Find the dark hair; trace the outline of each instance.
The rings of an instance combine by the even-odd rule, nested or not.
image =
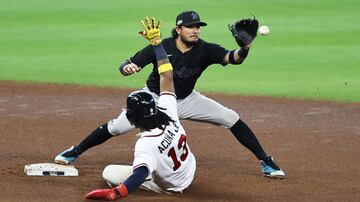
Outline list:
[[[177,38],[179,36],[176,30],[176,28],[173,28],[171,32],[173,38]]]
[[[169,125],[171,121],[172,122],[176,122],[170,118],[167,114],[159,110],[158,111],[155,115],[148,117],[144,117],[141,119],[136,119],[132,121],[132,123],[136,128],[140,128],[142,130],[149,131],[154,128],[165,129],[165,126]]]

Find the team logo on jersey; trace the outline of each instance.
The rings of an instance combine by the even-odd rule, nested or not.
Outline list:
[[[200,67],[190,68],[184,66],[179,69],[175,69],[175,71],[173,73],[175,78],[184,78],[197,75],[202,71]]]

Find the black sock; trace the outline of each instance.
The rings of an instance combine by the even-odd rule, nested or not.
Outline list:
[[[250,150],[259,160],[265,160],[267,156],[257,139],[255,135],[249,127],[240,119],[230,128],[231,131],[239,142],[244,146]]]
[[[90,148],[91,148],[98,145],[103,143],[112,137],[114,136],[108,131],[107,124],[104,124],[102,125],[96,129],[79,144],[80,145],[75,146],[75,149],[74,149],[77,154],[81,154]]]

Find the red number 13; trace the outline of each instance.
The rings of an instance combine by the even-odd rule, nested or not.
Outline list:
[[[177,149],[180,150],[182,148],[183,151],[180,156],[180,160],[183,161],[187,158],[188,154],[188,149],[186,143],[186,136],[182,134],[178,142],[178,146]],[[173,147],[169,150],[168,155],[172,159],[174,164],[173,169],[175,171],[181,166],[181,162],[179,161],[175,151],[174,147]]]

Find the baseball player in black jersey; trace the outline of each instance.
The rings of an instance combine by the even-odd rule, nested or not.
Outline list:
[[[228,128],[240,143],[251,151],[260,161],[263,175],[272,178],[284,178],[285,174],[281,168],[275,163],[272,157],[267,155],[258,141],[252,130],[241,120],[236,112],[205,96],[194,90],[195,85],[197,80],[209,65],[220,64],[224,66],[230,63],[236,65],[241,64],[247,56],[251,46],[251,43],[242,46],[238,49],[234,50],[228,50],[219,45],[214,43],[210,43],[200,39],[200,31],[202,26],[207,26],[207,23],[201,21],[199,15],[194,11],[186,11],[179,14],[176,19],[176,26],[172,31],[172,37],[162,40],[162,44],[173,67],[175,92],[177,96],[177,106],[179,118],[209,123],[221,126]],[[66,150],[55,157],[55,162],[63,164],[71,164],[84,152],[89,149],[106,141],[112,137],[123,134],[135,128],[128,120],[124,111],[116,118],[111,120],[107,123],[102,125],[94,131],[79,144]],[[151,63],[154,70],[150,74],[142,91],[152,94],[156,102],[159,97],[159,76],[156,58],[152,46],[148,45],[121,64],[119,70],[125,76],[129,76],[140,71]]]

